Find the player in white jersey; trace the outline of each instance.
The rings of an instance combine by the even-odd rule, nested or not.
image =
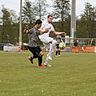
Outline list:
[[[67,34],[64,32],[56,32],[52,24],[53,16],[52,15],[48,15],[47,18],[42,24],[41,28],[38,30],[44,30],[45,29],[46,30],[47,28],[48,32],[43,34],[39,36],[40,40],[43,42],[44,46],[48,48],[49,47],[48,53],[44,64],[47,66],[51,67],[52,66],[48,64],[48,60],[52,60],[52,54],[56,44],[56,40],[55,40],[51,37],[49,37],[50,32],[54,32],[55,35]]]

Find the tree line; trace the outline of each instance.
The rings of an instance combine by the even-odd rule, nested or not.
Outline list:
[[[43,20],[48,16],[46,15],[52,14],[55,19],[53,23],[54,26],[57,31],[65,31],[70,37],[70,24],[71,20],[70,11],[70,5],[69,0],[54,0],[50,2],[53,4],[48,4],[46,0],[37,0],[30,2],[32,1],[27,1],[25,0],[22,9],[22,21],[23,29],[22,27],[23,38],[23,42],[27,42],[27,36],[23,31],[24,27],[26,24],[30,26],[28,27],[32,27],[33,26],[36,19],[38,18],[42,20]],[[19,38],[19,17],[14,10],[10,10],[4,7],[2,7],[2,9],[0,13],[0,42],[5,43],[5,42],[9,42],[15,44],[18,42]],[[91,5],[91,4],[87,2],[85,5],[85,9],[83,11],[81,15],[80,13],[79,19],[77,16],[76,21],[76,37],[79,38],[96,38],[96,7]]]

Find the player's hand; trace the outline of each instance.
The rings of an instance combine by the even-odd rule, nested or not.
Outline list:
[[[29,26],[27,24],[24,28],[24,32],[27,33],[28,33],[29,29]]]
[[[29,30],[29,26],[27,24],[25,27],[26,30]]]
[[[66,35],[65,31],[64,33],[63,31],[62,34]]]
[[[65,35],[66,35],[65,31],[64,34]]]
[[[49,30],[50,29],[45,29],[44,31],[46,34]]]
[[[52,28],[50,27],[45,29],[45,33],[50,32],[48,31]]]
[[[60,32],[60,35],[65,36],[66,36],[66,33],[64,32]]]

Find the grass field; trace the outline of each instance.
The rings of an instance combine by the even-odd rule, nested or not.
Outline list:
[[[47,68],[41,69],[37,67],[37,60],[35,60],[33,66],[27,59],[27,57],[31,54],[28,52],[22,52],[18,53],[10,52],[2,52],[1,50],[0,55],[0,96],[96,96],[96,54],[94,53],[73,53],[75,54],[69,53],[62,53],[62,56],[60,57],[55,57],[54,55],[53,61],[52,61],[49,63],[53,65],[51,68]]]

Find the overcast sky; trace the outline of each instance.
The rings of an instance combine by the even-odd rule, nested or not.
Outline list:
[[[20,0],[0,0],[0,11],[2,9],[2,5],[6,6],[5,7],[10,9],[11,11],[11,9],[16,11],[17,15],[19,12],[19,4]],[[76,0],[76,15],[79,16],[83,11],[85,3],[86,2],[88,1],[89,2],[94,6],[96,6],[96,0]],[[53,0],[48,0],[50,2]],[[21,0],[23,1],[25,0]],[[32,0],[30,0],[30,1],[31,1]],[[72,0],[70,0],[70,1],[71,1]]]

